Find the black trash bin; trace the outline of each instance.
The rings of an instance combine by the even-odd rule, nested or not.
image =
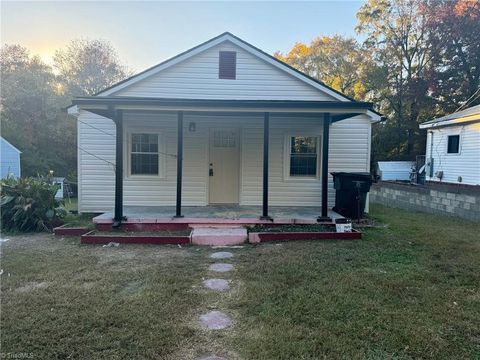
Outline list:
[[[362,172],[334,172],[330,174],[333,176],[334,186],[336,191],[335,206],[333,210],[345,217],[352,219],[356,219],[363,216],[365,209],[367,193],[369,192],[372,182],[372,177],[370,173]]]

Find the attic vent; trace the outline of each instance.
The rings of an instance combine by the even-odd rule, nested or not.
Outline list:
[[[236,79],[236,52],[232,51],[219,51],[219,79]]]

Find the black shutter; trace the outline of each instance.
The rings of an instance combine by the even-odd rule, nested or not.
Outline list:
[[[236,52],[232,51],[219,51],[219,79],[236,79]]]

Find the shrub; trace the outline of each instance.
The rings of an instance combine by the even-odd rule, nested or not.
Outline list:
[[[1,216],[1,225],[2,229],[12,231],[45,231],[50,230],[55,226],[59,225],[67,213],[60,202],[54,198],[59,186],[57,185],[52,185],[47,177],[27,178],[18,179],[10,177],[1,181],[1,200],[0,204]]]

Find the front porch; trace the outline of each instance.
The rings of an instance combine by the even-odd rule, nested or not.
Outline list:
[[[175,213],[176,208],[173,206],[124,206],[123,211],[125,218],[123,225],[134,224],[158,224],[157,226],[165,225],[165,226],[177,224],[187,226],[192,224],[227,225],[279,224],[314,224],[318,223],[318,214],[321,213],[321,207],[299,207],[273,206],[269,207],[269,214],[272,220],[259,218],[258,214],[262,212],[262,206],[217,205],[213,206],[182,206],[183,217],[175,217],[171,215]],[[111,226],[113,222],[114,212],[106,212],[94,218],[93,221],[97,226]],[[332,210],[328,210],[328,217],[334,220],[343,217]]]
[[[228,246],[242,244],[247,241],[254,242],[262,242],[260,236],[255,233],[249,235],[248,228],[257,225],[272,227],[298,225],[302,228],[310,225],[332,227],[331,219],[343,218],[338,214],[332,211],[328,211],[329,219],[319,223],[318,218],[320,207],[295,207],[275,206],[269,208],[269,219],[258,218],[258,213],[262,211],[262,206],[214,205],[216,206],[190,206],[182,207],[184,216],[180,217],[171,216],[177,208],[170,206],[157,207],[129,206],[124,207],[125,219],[122,223],[122,230],[132,233],[123,237],[121,232],[111,232],[114,221],[113,213],[109,212],[99,215],[93,219],[97,231],[115,234],[115,240],[119,242],[130,242],[162,244],[183,244],[190,243],[198,245],[215,245]],[[360,233],[337,234],[336,232],[305,232],[288,232],[288,239],[354,239],[362,237]],[[97,235],[94,231],[82,236],[82,243],[105,243],[111,241],[112,237],[108,235]],[[172,236],[170,232],[190,231],[188,238]],[[282,241],[287,233],[271,233],[266,235]],[[166,237],[159,235],[152,235],[152,231],[157,234],[166,232]]]
[[[329,210],[329,170],[335,171],[344,167],[364,169],[369,149],[362,141],[357,149],[350,145],[358,136],[356,132],[345,127],[337,135],[338,143],[333,146],[339,159],[338,166],[329,156],[330,128],[339,122],[360,115],[365,115],[371,107],[370,103],[335,101],[289,101],[205,100],[111,97],[92,97],[73,100],[80,109],[102,116],[103,120],[112,119],[115,125],[115,181],[114,212],[108,212],[95,219],[97,225],[129,228],[139,223],[169,224],[173,227],[192,224],[260,224],[275,223],[279,224],[331,222],[338,216]],[[148,129],[165,126],[165,148],[159,148],[161,134],[156,137],[154,154],[159,157],[166,155],[167,161],[154,169],[156,179],[136,177],[130,163],[132,146],[129,142],[129,127],[138,125],[148,116]],[[235,184],[235,191],[223,191],[228,194],[239,193],[236,199],[212,198],[212,182],[219,174],[232,173],[231,169],[220,171],[218,163],[231,164],[230,159],[212,157],[212,145],[215,149],[215,137],[211,135],[216,123],[228,128],[236,127],[244,130],[242,134],[231,137],[233,146],[223,146],[223,142],[219,142],[219,148],[232,148],[236,146],[244,150],[236,159],[238,166],[237,173],[230,177],[242,185]],[[296,138],[310,141],[301,152],[306,168],[298,173],[292,161],[298,161]],[[257,205],[211,206],[183,206],[182,201],[189,203],[236,203]],[[367,122],[363,125],[365,140],[369,137],[370,120],[361,119]],[[222,179],[217,188],[227,187]],[[125,198],[124,187],[128,192]],[[315,203],[321,206],[308,206]]]

